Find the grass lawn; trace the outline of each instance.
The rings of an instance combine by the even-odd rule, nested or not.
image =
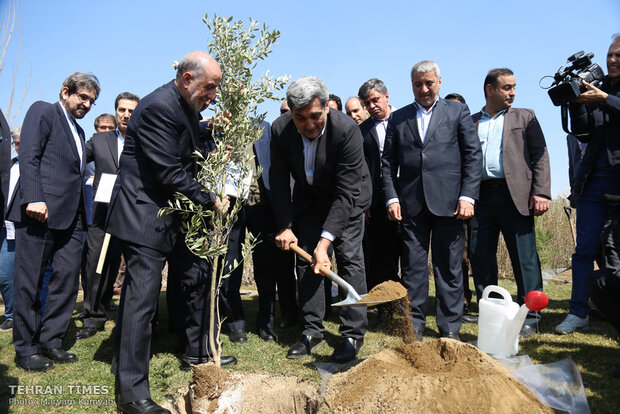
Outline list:
[[[114,377],[109,370],[113,352],[113,320],[106,323],[106,330],[89,339],[76,342],[72,339],[81,324],[76,318],[83,308],[80,300],[77,305],[63,347],[77,354],[79,361],[73,364],[61,365],[45,373],[28,373],[15,367],[11,332],[0,332],[0,412],[33,413],[115,413],[114,396]],[[620,380],[611,377],[609,369],[612,364],[620,362],[620,348],[615,333],[608,324],[592,318],[588,332],[559,336],[552,333],[553,327],[563,319],[567,311],[571,284],[549,282],[544,287],[550,298],[549,307],[543,311],[543,319],[540,326],[542,333],[521,341],[520,354],[528,354],[534,363],[548,363],[571,357],[578,365],[584,382],[590,407],[593,413],[616,413],[620,411]],[[319,386],[321,378],[313,365],[314,360],[328,361],[335,346],[339,343],[337,311],[333,312],[326,324],[326,344],[320,347],[315,358],[289,360],[284,357],[288,347],[298,339],[299,332],[296,328],[280,333],[279,343],[265,343],[258,338],[253,316],[256,312],[258,304],[257,295],[243,296],[249,331],[247,344],[232,344],[224,334],[224,354],[236,356],[240,363],[231,369],[242,372],[259,372],[295,376]],[[160,324],[155,330],[152,350],[154,355],[151,361],[150,384],[154,400],[161,403],[190,381],[191,373],[180,370],[180,355],[172,353],[173,337],[167,332],[167,318],[164,292],[160,297]],[[372,329],[367,335],[361,356],[371,355],[385,348],[401,344],[401,339]],[[472,324],[464,324],[461,330],[461,340],[468,341],[476,340],[477,326]],[[434,316],[429,316],[424,340],[431,340],[438,336]],[[11,395],[13,386],[42,386],[38,393],[22,388],[22,395]],[[515,294],[516,289],[512,280],[503,280],[499,284]],[[374,310],[368,313],[372,328],[376,314]],[[434,303],[431,297],[428,310],[434,315]],[[9,405],[9,398],[20,400]],[[92,403],[113,405],[97,406]],[[431,282],[431,295],[435,294]],[[17,403],[38,404],[28,406]]]

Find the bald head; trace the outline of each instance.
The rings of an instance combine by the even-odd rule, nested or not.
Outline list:
[[[201,112],[215,100],[216,91],[222,79],[222,74],[218,63],[208,54],[202,51],[193,51],[183,57],[177,68],[177,72],[175,82],[180,94],[192,109]]]
[[[350,116],[358,125],[365,121],[369,116],[361,100],[357,97],[352,97],[347,100],[345,106],[345,110],[346,114]]]

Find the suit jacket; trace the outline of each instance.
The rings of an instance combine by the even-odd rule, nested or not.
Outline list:
[[[7,203],[7,199],[9,184],[9,176],[11,165],[11,135],[9,126],[1,110],[0,111],[0,211],[1,217],[5,218],[5,211]]]
[[[317,210],[326,216],[322,228],[336,237],[340,236],[350,218],[362,213],[369,206],[372,192],[368,170],[363,155],[363,141],[359,128],[351,118],[338,111],[330,110],[327,116],[325,132],[320,139],[316,154],[313,185],[308,184],[304,168],[304,159],[302,138],[293,121],[290,111],[276,119],[272,125],[271,136],[271,166],[269,176],[274,213],[278,230],[293,225],[293,220],[309,209]],[[290,174],[295,181],[291,201]]]
[[[95,161],[95,171],[93,183],[93,194],[96,194],[102,173],[113,174],[117,174],[119,166],[118,149],[118,139],[116,131],[107,131],[102,133],[96,133],[90,140],[86,142],[86,152],[87,162]],[[99,226],[104,226],[107,213],[107,204],[99,202],[94,202],[93,206],[92,225]]]
[[[502,141],[502,160],[505,178],[514,204],[521,215],[526,216],[533,214],[529,209],[529,202],[530,196],[535,195],[551,198],[549,157],[543,133],[533,110],[521,108],[509,108],[505,114]],[[471,117],[477,129],[482,113],[478,112]]]
[[[362,134],[365,159],[369,170],[373,193],[372,198],[371,208],[375,208],[384,207],[386,202],[383,190],[383,182],[381,176],[381,157],[375,125],[374,119],[369,118],[359,125],[359,127]],[[392,116],[391,113],[388,119],[388,126]]]
[[[10,221],[26,224],[39,223],[26,215],[25,209],[28,204],[34,202],[45,202],[48,210],[47,228],[57,230],[65,230],[71,225],[80,206],[84,226],[86,222],[84,207],[86,203],[82,175],[86,160],[84,149],[84,131],[76,124],[82,148],[78,149],[72,132],[60,103],[49,104],[38,100],[30,107],[24,119],[21,135],[19,158],[20,177],[18,187],[15,191],[19,196],[19,209],[14,205],[7,216]],[[78,151],[82,152],[81,160]]]
[[[128,125],[123,152],[120,159],[119,177],[116,182],[109,208],[107,231],[122,240],[149,247],[167,253],[171,251],[180,229],[179,216],[165,214],[158,218],[160,208],[168,206],[168,200],[172,200],[175,192],[182,193],[195,203],[212,206],[216,197],[193,178],[197,175],[198,167],[193,156],[193,151],[199,147],[199,114],[188,105],[179,93],[173,80],[157,89],[140,101],[133,113]]]
[[[431,213],[437,216],[452,217],[456,209],[459,197],[463,196],[478,199],[482,165],[482,156],[479,141],[467,106],[457,102],[449,101],[440,98],[434,107],[424,143],[420,138],[416,118],[416,109],[413,103],[394,112],[388,126],[382,159],[383,179],[383,187],[386,201],[398,197],[403,217],[414,217],[421,211],[425,204]]]

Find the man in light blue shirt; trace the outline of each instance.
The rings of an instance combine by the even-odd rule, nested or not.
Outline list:
[[[543,214],[549,209],[550,189],[550,174],[549,159],[543,134],[533,111],[529,109],[511,108],[515,98],[516,80],[511,70],[502,68],[490,71],[484,82],[486,103],[480,112],[472,116],[480,140],[483,156],[482,179],[479,198],[474,216],[471,221],[468,251],[478,299],[487,285],[497,285],[497,264],[496,257],[498,238],[501,230],[511,258],[514,275],[518,290],[517,300],[522,305],[526,294],[533,290],[542,290],[542,279],[539,259],[536,249],[534,218]],[[539,313],[531,312],[521,332],[522,336],[528,336],[535,332],[536,323],[540,317]]]

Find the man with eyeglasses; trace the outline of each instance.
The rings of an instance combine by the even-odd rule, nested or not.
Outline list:
[[[77,361],[77,357],[61,348],[63,338],[67,330],[77,295],[83,232],[86,228],[85,204],[83,180],[83,173],[86,163],[84,133],[76,121],[88,113],[100,93],[99,81],[94,75],[75,72],[62,83],[59,102],[53,104],[40,101],[34,103],[28,110],[22,127],[19,170],[20,174],[19,190],[15,190],[15,198],[6,218],[15,223],[16,231],[15,278],[13,341],[16,353],[16,364],[26,371],[44,371],[54,368],[53,363],[71,363]],[[49,258],[53,269],[43,315],[39,298],[39,292],[44,272]]]

